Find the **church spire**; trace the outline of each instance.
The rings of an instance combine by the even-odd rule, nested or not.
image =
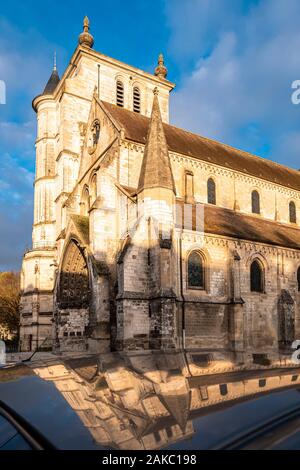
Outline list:
[[[163,126],[158,99],[158,90],[156,87],[153,92],[154,96],[151,116],[144,153],[138,187],[138,193],[145,189],[154,188],[163,188],[170,189],[175,192],[174,182],[172,172],[169,156],[168,148]]]
[[[79,36],[78,41],[80,45],[85,46],[89,48],[92,48],[94,43],[94,39],[92,35],[90,34],[89,29],[89,18],[86,16],[85,15],[83,22],[83,31]]]
[[[43,95],[49,95],[53,94],[60,80],[59,75],[57,70],[56,61],[56,52],[54,52],[54,56],[53,69],[50,77],[43,91]]]

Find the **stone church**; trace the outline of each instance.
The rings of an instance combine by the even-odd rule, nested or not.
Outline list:
[[[95,51],[87,17],[76,49],[61,79],[55,67],[43,92],[32,101],[37,116],[36,169],[34,188],[34,219],[31,249],[25,253],[22,268],[20,346],[22,351],[35,350],[50,342],[55,351],[82,351],[95,352],[130,349],[175,349],[200,350],[209,355],[226,354],[240,361],[272,360],[289,351],[292,341],[300,335],[300,172],[176,127],[169,124],[169,96],[175,85],[168,80],[164,57],[160,55],[153,75]]]

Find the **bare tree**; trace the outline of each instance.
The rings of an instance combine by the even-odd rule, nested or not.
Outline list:
[[[13,336],[17,336],[19,325],[19,313],[20,291],[20,277],[19,273],[13,272],[2,272],[0,275],[0,326],[10,334]]]

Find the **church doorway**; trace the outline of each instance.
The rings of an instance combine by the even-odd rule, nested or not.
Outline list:
[[[75,240],[71,240],[68,245],[64,256],[60,273],[57,291],[57,296],[56,300],[58,312],[57,321],[57,332],[60,345],[65,344],[82,343],[86,334],[86,330],[89,324],[90,287],[89,278],[89,273],[86,259],[82,249]]]

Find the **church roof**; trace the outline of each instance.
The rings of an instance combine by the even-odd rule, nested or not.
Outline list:
[[[42,94],[45,95],[53,94],[60,80],[57,70],[54,68],[48,81],[44,89]]]
[[[175,193],[175,188],[173,178],[169,156],[168,148],[165,135],[156,91],[154,95],[151,117],[148,129],[147,138],[144,152],[142,166],[138,186],[138,193],[144,189],[161,187],[173,190]]]
[[[255,156],[249,153],[187,131],[165,123],[163,125],[169,151],[185,155],[213,164],[221,166],[225,168],[234,170],[278,184],[295,190],[300,191],[300,172],[274,162],[270,160]],[[125,109],[109,103],[105,102],[103,103],[112,116],[124,129],[126,139],[145,144],[149,125],[149,118],[142,115]]]
[[[204,208],[204,233],[208,233],[223,236],[256,242],[291,248],[296,249],[300,249],[300,229],[292,226],[274,221],[264,219],[259,216],[248,215],[228,209],[223,208],[207,204],[203,204]],[[182,207],[181,215],[183,220],[177,220],[177,225],[182,227],[184,219],[184,201],[177,201],[178,206]],[[192,229],[196,230],[196,210],[194,204],[192,214]],[[201,220],[199,220],[199,227],[201,230]]]

